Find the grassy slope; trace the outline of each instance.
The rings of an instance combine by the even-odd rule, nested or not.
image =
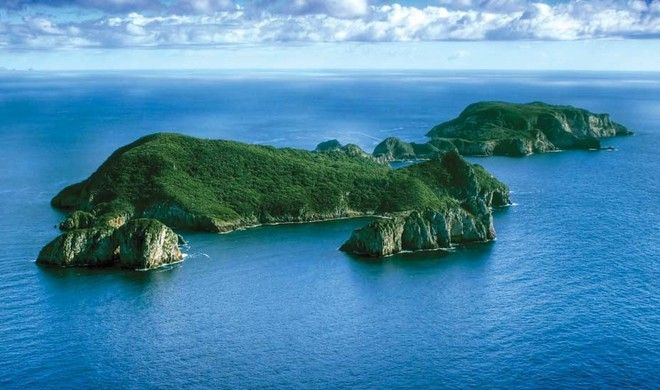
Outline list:
[[[135,208],[137,212],[159,203],[174,203],[188,211],[227,221],[253,216],[259,219],[263,216],[295,216],[305,212],[320,214],[333,212],[339,208],[361,212],[391,212],[430,207],[440,209],[456,203],[442,183],[451,175],[440,160],[429,161],[413,169],[394,170],[365,158],[351,157],[343,153],[315,153],[292,149],[284,149],[216,140],[204,140],[176,134],[153,134],[119,149],[87,180],[66,188],[52,200],[53,205],[60,208],[89,210],[103,208],[100,204],[110,201],[110,208],[125,204]]]

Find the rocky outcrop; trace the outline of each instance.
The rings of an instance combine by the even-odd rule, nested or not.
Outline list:
[[[135,213],[134,206],[119,202],[103,202],[96,205],[91,209],[91,213],[96,216],[96,225],[106,226],[112,228],[118,228],[125,224],[129,220],[134,217]]]
[[[159,221],[152,219],[136,219],[130,221],[117,230],[114,237],[117,243],[119,251],[119,264],[122,268],[139,269],[147,269],[156,268],[166,264],[174,263],[179,261],[183,258],[178,245],[179,240],[177,234]]]
[[[433,140],[427,143],[411,143],[405,142],[395,137],[389,137],[376,146],[372,154],[375,157],[387,161],[400,161],[426,159],[430,159],[447,152],[456,150],[456,147],[450,142],[442,140]]]
[[[59,224],[59,228],[65,231],[75,229],[84,229],[93,227],[96,223],[96,217],[92,214],[88,212],[77,210],[70,214],[64,221]]]
[[[158,221],[150,219],[138,219],[130,221],[119,228],[114,228],[104,225],[85,228],[75,228],[65,232],[46,245],[40,252],[37,259],[37,263],[67,267],[77,266],[96,267],[108,267],[117,265],[123,268],[138,269],[148,269],[182,260],[182,255],[178,246],[178,237],[171,229]]]
[[[449,209],[451,210],[437,211],[432,210],[414,211],[408,213],[379,219],[362,228],[355,230],[349,240],[339,248],[343,251],[362,256],[377,257],[387,256],[404,251],[433,250],[444,248],[449,248],[454,245],[475,242],[483,242],[494,239],[495,235],[490,214],[486,215],[485,220],[461,208]]]
[[[633,134],[630,130],[610,119],[608,114],[596,114],[583,109],[567,106],[551,105],[539,102],[520,104],[501,102],[479,102],[469,106],[456,118],[433,127],[427,135],[434,140],[440,140],[453,144],[462,155],[496,155],[519,156],[565,149],[600,149],[600,138]]]
[[[115,262],[117,246],[114,237],[115,230],[108,228],[86,228],[67,231],[56,238],[44,247],[40,252],[37,259],[37,263],[64,266],[62,267],[78,266],[103,267],[112,265]]]
[[[319,153],[323,153],[338,152],[343,153],[351,157],[360,157],[371,158],[371,156],[360,148],[357,144],[350,144],[342,145],[338,140],[334,139],[319,143],[313,152]]]

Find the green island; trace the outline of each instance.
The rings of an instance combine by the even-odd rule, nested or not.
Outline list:
[[[489,241],[496,237],[491,209],[509,204],[509,189],[479,165],[467,162],[461,155],[497,155],[520,156],[563,149],[599,149],[602,137],[632,134],[627,128],[610,120],[608,114],[596,114],[578,108],[540,103],[519,104],[500,102],[480,102],[468,106],[457,118],[433,127],[427,135],[431,139],[426,143],[410,143],[394,138],[383,140],[370,155],[354,144],[343,145],[336,140],[322,142],[312,151],[247,144],[232,141],[200,139],[179,134],[161,133],[149,135],[117,150],[86,180],[65,188],[51,200],[52,206],[70,213],[59,226],[63,233],[43,248],[38,257],[38,263],[65,266],[118,266],[126,268],[148,269],[180,261],[184,258],[179,248],[184,239],[174,231],[226,232],[267,224],[310,222],[373,215],[374,220],[354,233],[339,249],[354,255],[380,257],[406,251],[441,249],[464,243]],[[426,160],[400,169],[393,169],[388,163],[397,160]]]
[[[474,103],[466,107],[457,118],[434,126],[426,135],[430,140],[426,143],[409,143],[393,137],[383,141],[374,149],[373,156],[391,161],[396,160],[429,159],[435,155],[449,151],[457,151],[464,156],[488,156],[493,155],[516,156],[525,156],[530,154],[572,149],[601,149],[600,138],[633,134],[626,127],[611,120],[608,114],[596,114],[576,107],[560,105],[552,105],[540,102],[521,104],[494,101]]]
[[[160,133],[144,137],[115,151],[88,179],[65,188],[51,200],[53,207],[71,212],[59,226],[64,232],[43,248],[38,257],[38,263],[65,266],[115,266],[144,269],[180,261],[182,257],[178,245],[181,239],[173,231],[225,232],[264,224],[306,222],[361,216],[381,216],[354,234],[341,249],[358,255],[380,256],[407,250],[442,248],[466,242],[485,241],[494,238],[491,207],[508,205],[508,188],[478,165],[468,163],[457,153],[447,153],[420,164],[396,170],[353,147],[336,147],[313,152],[288,148],[278,148],[220,140],[207,140],[176,134]],[[418,232],[425,235],[416,245],[412,238]],[[400,225],[393,233],[386,229],[391,225]]]

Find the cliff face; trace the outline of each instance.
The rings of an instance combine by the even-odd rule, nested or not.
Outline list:
[[[600,149],[600,138],[633,134],[628,129],[610,119],[607,114],[596,114],[576,107],[552,105],[538,102],[526,104],[517,104],[501,102],[480,102],[468,106],[457,118],[433,127],[427,135],[429,138],[451,142],[462,155],[501,155],[520,156],[562,149]]]
[[[426,209],[394,214],[379,219],[362,228],[355,230],[349,240],[342,245],[340,250],[362,256],[378,257],[391,255],[403,251],[429,250],[447,248],[457,244],[488,241],[495,238],[495,230],[492,217],[492,208],[510,204],[508,188],[488,174],[483,168],[469,164],[455,153],[444,154],[440,160],[446,175],[437,186],[447,191],[457,200],[456,206],[439,209]],[[425,172],[423,165],[408,168],[421,174]]]
[[[44,247],[40,252],[37,259],[37,263],[62,266],[66,267],[71,266],[84,266],[99,267],[110,266],[115,262],[117,246],[113,236],[116,230],[108,228],[84,228],[82,229],[77,229],[66,232],[56,238]]]
[[[463,209],[441,211],[425,210],[379,219],[360,229],[354,231],[349,240],[340,247],[340,250],[362,256],[377,257],[387,256],[404,251],[430,250],[448,248],[455,244],[463,244],[471,242],[484,242],[495,238],[495,233],[490,216],[486,216],[488,223],[484,224],[482,220]]]
[[[122,268],[139,269],[147,269],[156,268],[163,265],[178,262],[183,258],[178,246],[179,238],[173,231],[157,220],[151,219],[136,219],[127,223],[117,230],[115,237],[119,252],[119,264]]]
[[[59,236],[44,247],[40,252],[37,259],[37,263],[67,267],[75,266],[98,267],[108,267],[117,265],[123,268],[136,269],[149,269],[180,261],[183,258],[178,246],[178,237],[171,229],[156,220],[138,219],[129,222],[118,228],[94,222],[93,227],[72,228]]]

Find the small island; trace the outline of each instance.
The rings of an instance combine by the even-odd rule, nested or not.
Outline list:
[[[385,140],[378,145],[373,152],[373,156],[391,161],[398,160],[428,159],[440,153],[456,151],[465,156],[489,156],[493,155],[514,156],[525,156],[530,154],[572,149],[601,149],[600,139],[613,136],[632,135],[631,131],[624,126],[611,120],[608,114],[596,114],[573,106],[554,105],[538,102],[519,104],[504,102],[479,102],[470,105],[463,110],[458,117],[435,126],[425,135],[431,139],[426,143],[409,143],[393,137]]]
[[[114,266],[148,269],[182,260],[178,244],[181,239],[172,229],[183,231],[226,232],[264,224],[306,222],[362,216],[380,216],[377,221],[355,233],[341,249],[358,255],[381,256],[400,251],[447,247],[454,244],[489,240],[495,237],[491,208],[509,204],[508,188],[479,166],[467,162],[454,151],[423,163],[400,169],[394,169],[361,151],[357,146],[335,146],[313,152],[288,148],[278,148],[220,140],[207,140],[176,134],[160,133],[147,136],[117,150],[86,180],[65,188],[52,199],[51,205],[71,213],[59,226],[64,232],[45,247],[38,256],[38,263],[65,266]],[[384,225],[396,225],[394,233],[385,233]],[[415,229],[428,236],[415,240],[409,236],[417,234]]]

